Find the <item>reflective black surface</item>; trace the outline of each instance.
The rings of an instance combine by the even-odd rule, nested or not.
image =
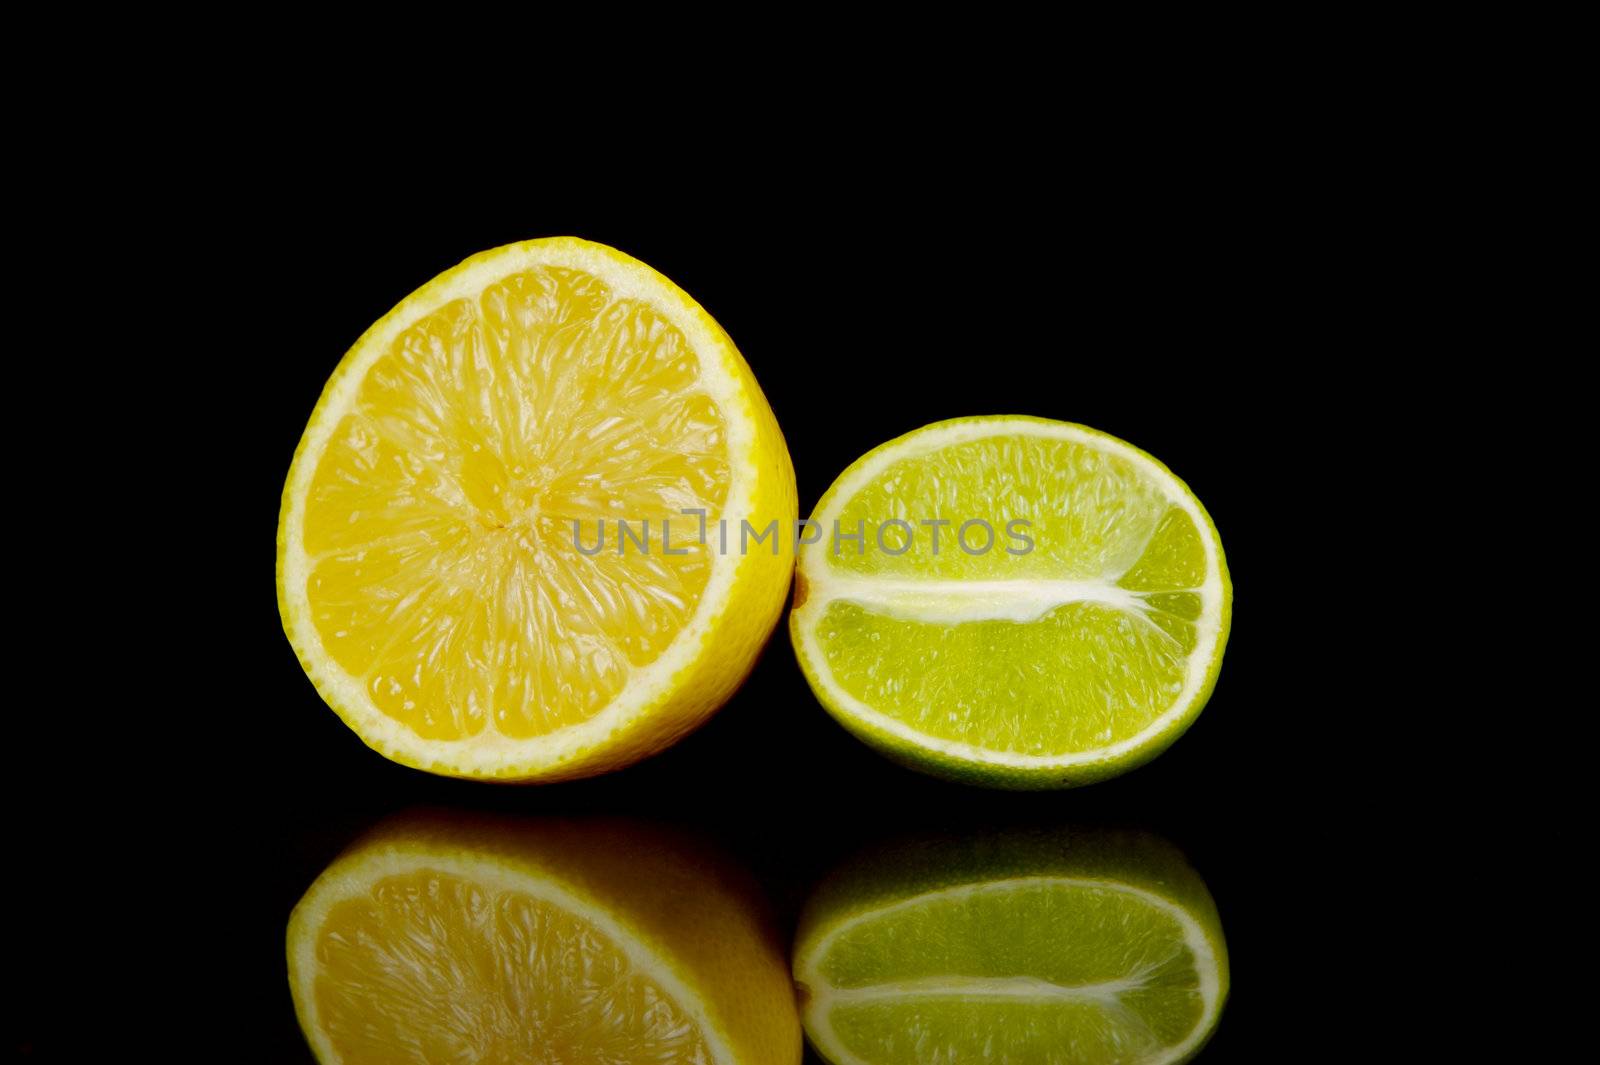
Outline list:
[[[1163,459],[1204,501],[1220,529],[1237,590],[1235,625],[1220,680],[1207,710],[1169,752],[1125,777],[1076,791],[1036,794],[988,792],[930,779],[886,762],[849,737],[814,702],[780,626],[749,682],[708,726],[665,754],[610,777],[549,787],[499,787],[435,778],[391,764],[366,749],[318,700],[278,630],[263,559],[249,636],[259,663],[251,705],[275,720],[254,768],[263,791],[263,897],[241,948],[257,961],[261,1001],[277,1003],[265,1028],[283,1061],[308,1060],[284,981],[282,936],[289,909],[340,849],[383,817],[417,804],[529,816],[613,814],[654,819],[708,836],[754,874],[789,938],[807,897],[838,863],[894,839],[929,830],[977,839],[1000,830],[1085,825],[1150,831],[1181,849],[1214,896],[1233,962],[1232,997],[1201,1062],[1235,1061],[1279,1032],[1289,928],[1305,920],[1283,860],[1305,823],[1295,808],[1305,760],[1287,738],[1299,695],[1290,680],[1305,666],[1288,615],[1271,616],[1262,604],[1295,530],[1273,498],[1293,456],[1272,443],[1282,415],[1249,399],[1254,382],[1246,358],[1198,358],[1196,336],[1219,331],[1236,338],[1253,323],[1244,304],[1168,280],[1194,244],[1174,239],[1158,257],[1123,252],[1058,270],[1024,255],[998,267],[965,241],[936,233],[897,233],[894,263],[863,263],[811,243],[802,222],[757,235],[728,220],[708,231],[680,222],[531,218],[518,225],[477,217],[458,226],[437,218],[404,241],[373,220],[337,230],[305,293],[315,331],[294,351],[272,385],[271,441],[261,473],[261,528],[275,520],[276,485],[323,379],[345,345],[403,293],[468,253],[521,236],[567,231],[614,244],[659,268],[699,299],[739,343],[773,405],[794,458],[804,513],[848,462],[885,439],[939,418],[975,413],[1027,413],[1083,422],[1122,436]]]
[[[1153,763],[1122,778],[1081,790],[1043,794],[982,791],[925,777],[882,760],[847,736],[811,699],[781,632],[743,690],[708,726],[663,755],[611,776],[550,787],[504,787],[429,777],[385,761],[367,750],[307,689],[295,710],[303,734],[290,776],[275,783],[258,869],[266,889],[256,920],[247,922],[249,955],[260,960],[261,994],[278,1003],[270,1030],[285,1060],[310,1060],[294,1017],[282,963],[284,924],[299,896],[343,847],[386,816],[415,805],[540,817],[605,814],[641,817],[708,837],[756,877],[788,940],[806,899],[831,870],[852,856],[920,832],[980,840],[1003,831],[1081,826],[1150,831],[1180,848],[1215,898],[1234,971],[1230,1001],[1200,1061],[1228,1061],[1231,1048],[1260,1046],[1285,1023],[1274,1011],[1284,988],[1275,975],[1284,965],[1300,965],[1289,930],[1306,922],[1307,897],[1289,856],[1301,847],[1286,769],[1265,746],[1260,766],[1223,752],[1255,750],[1251,729],[1272,727],[1268,717],[1229,696],[1246,686],[1232,680],[1249,669],[1251,646],[1247,639],[1231,647],[1217,696],[1187,736]],[[284,674],[299,669],[285,648]]]
[[[1322,952],[1356,850],[1330,841],[1327,814],[1358,808],[1359,776],[1331,753],[1342,745],[1324,679],[1335,644],[1320,635],[1328,607],[1307,589],[1325,585],[1301,495],[1313,422],[1279,398],[1261,372],[1299,338],[1300,351],[1321,350],[1325,340],[1291,331],[1298,290],[1268,249],[1265,228],[1249,239],[1212,212],[1169,207],[1086,227],[1059,211],[1016,212],[999,203],[954,223],[856,210],[845,219],[795,204],[758,222],[737,211],[668,212],[644,203],[593,211],[395,210],[366,203],[364,190],[337,185],[307,197],[315,213],[272,212],[259,283],[292,276],[293,335],[255,338],[250,373],[231,361],[218,388],[237,398],[247,472],[228,576],[215,582],[229,621],[215,632],[217,679],[197,711],[211,732],[186,744],[196,767],[182,783],[149,781],[174,848],[226,861],[228,892],[189,907],[181,942],[225,945],[208,1016],[250,1036],[238,1060],[311,1061],[291,1004],[284,959],[284,930],[295,902],[348,844],[385,818],[417,806],[530,818],[615,815],[658,823],[708,839],[755,878],[786,943],[816,886],[845,861],[911,835],[935,833],[962,838],[1071,826],[1150,833],[1178,848],[1214,897],[1232,963],[1232,994],[1201,1063],[1294,1059],[1281,1048],[1328,1020]],[[709,724],[666,753],[609,777],[545,787],[498,786],[436,778],[390,763],[363,746],[314,692],[280,631],[270,574],[279,491],[307,414],[343,350],[401,296],[468,254],[515,239],[567,232],[615,245],[658,268],[698,299],[739,344],[774,408],[794,459],[803,514],[849,462],[880,442],[939,418],[1018,412],[1086,423],[1156,454],[1202,498],[1223,537],[1236,592],[1233,632],[1211,703],[1171,750],[1126,776],[1078,790],[1049,793],[990,792],[924,777],[885,761],[848,736],[813,700],[781,624],[748,682]]]
[[[1229,952],[1218,912],[1204,881],[1174,845],[1149,831],[1091,825],[951,825],[861,845],[808,893],[795,936],[741,863],[702,833],[658,820],[600,816],[498,815],[419,808],[382,820],[324,870],[296,907],[288,929],[289,983],[309,1038],[333,1061],[694,1061],[731,1051],[741,1061],[790,1062],[800,1050],[800,1023],[816,1052],[836,1062],[1186,1061],[1215,1031],[1229,992]]]

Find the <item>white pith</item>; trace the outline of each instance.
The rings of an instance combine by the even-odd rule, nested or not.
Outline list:
[[[1206,558],[1206,580],[1194,591],[1202,599],[1194,649],[1188,657],[1184,684],[1168,709],[1135,735],[1099,748],[1053,755],[1018,754],[930,736],[870,706],[836,684],[815,632],[829,602],[847,600],[903,617],[937,623],[998,619],[1027,622],[1069,602],[1094,602],[1112,606],[1148,622],[1144,608],[1134,602],[1136,594],[1115,585],[1124,574],[1109,575],[1101,580],[928,581],[882,578],[837,572],[829,565],[825,537],[801,547],[796,564],[807,583],[807,598],[794,612],[800,652],[811,676],[828,690],[834,708],[876,731],[963,762],[1035,771],[1114,761],[1151,744],[1180,723],[1200,693],[1215,656],[1221,631],[1223,584],[1213,528],[1192,494],[1175,477],[1142,452],[1111,437],[1074,425],[1021,418],[986,418],[943,425],[919,431],[873,455],[845,475],[830,489],[827,506],[813,517],[818,527],[829,530],[846,505],[889,465],[957,444],[995,436],[1020,436],[1067,440],[1113,454],[1136,465],[1160,486],[1168,504],[1185,510],[1199,532]]]
[[[1101,581],[1048,580],[988,580],[984,581],[892,579],[824,571],[809,587],[808,594],[823,602],[848,600],[887,615],[922,621],[950,623],[980,620],[1034,621],[1056,607],[1073,602],[1095,602],[1143,617],[1146,606],[1136,593]]]
[[[859,988],[830,990],[825,996],[828,1003],[834,1005],[893,1000],[916,997],[952,997],[1017,1001],[1068,1000],[1111,1005],[1121,993],[1145,986],[1139,979],[1127,979],[1080,986],[1061,985],[1031,977],[1006,978],[927,978]]]
[[[450,740],[425,739],[374,705],[363,680],[344,671],[328,653],[311,618],[306,582],[313,562],[304,548],[303,529],[308,488],[324,451],[374,362],[413,324],[456,299],[477,299],[487,286],[507,276],[537,266],[563,266],[586,272],[605,282],[615,298],[647,303],[683,334],[700,364],[699,385],[723,413],[730,479],[724,514],[749,515],[753,492],[750,457],[757,443],[752,407],[734,361],[737,357],[708,316],[651,268],[595,244],[560,238],[498,248],[412,294],[362,337],[338,369],[307,428],[286,489],[281,584],[286,624],[311,680],[370,746],[428,767],[477,775],[529,772],[559,766],[625,732],[674,689],[673,679],[702,653],[705,636],[729,598],[741,558],[735,553],[712,553],[711,574],[691,618],[657,659],[632,671],[627,683],[601,711],[582,722],[527,740],[506,737],[490,722],[474,736]]]
[[[633,968],[644,973],[695,1021],[717,1065],[738,1065],[723,1034],[714,1027],[703,1001],[661,958],[651,952],[635,934],[602,909],[566,889],[555,880],[536,877],[526,870],[491,859],[408,850],[398,847],[365,857],[357,868],[340,868],[321,877],[296,909],[291,928],[298,931],[290,973],[308,1037],[314,1042],[318,1060],[329,1065],[341,1061],[322,1024],[315,993],[317,936],[331,907],[346,899],[367,897],[382,879],[430,870],[467,880],[489,892],[515,892],[571,913],[594,926],[620,948]]]
[[[1139,1065],[1159,1065],[1182,1060],[1210,1031],[1221,1008],[1220,974],[1215,950],[1198,923],[1187,911],[1166,898],[1125,884],[1099,879],[1039,876],[1007,879],[940,889],[851,916],[818,937],[796,964],[797,979],[808,988],[810,997],[805,1007],[806,1030],[836,1065],[884,1065],[852,1054],[841,1044],[831,1022],[831,1009],[839,1005],[917,997],[955,997],[1018,1001],[1070,1001],[1117,1005],[1117,995],[1144,985],[1136,976],[1092,985],[1070,987],[1028,977],[986,979],[938,978],[849,989],[832,988],[821,973],[822,962],[840,936],[856,926],[908,909],[939,902],[958,902],[982,893],[996,893],[1052,886],[1088,888],[1131,896],[1175,920],[1183,930],[1184,942],[1195,957],[1203,1008],[1200,1020],[1182,1043]]]

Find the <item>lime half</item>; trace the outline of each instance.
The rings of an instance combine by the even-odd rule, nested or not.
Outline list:
[[[1214,904],[1196,872],[1166,843],[1143,834],[1055,834],[942,845],[921,845],[880,854],[833,877],[809,902],[803,915],[794,963],[806,1033],[832,1065],[892,1065],[1037,1063],[1049,1065],[1169,1065],[1191,1059],[1216,1027],[1228,990],[1228,958]]]
[[[1158,460],[1115,437],[1078,425],[1024,417],[981,417],[935,423],[882,445],[846,469],[818,504],[799,552],[791,635],[799,661],[819,700],[847,728],[891,757],[927,771],[994,786],[1059,788],[1110,777],[1146,761],[1174,741],[1198,715],[1215,685],[1230,625],[1232,590],[1217,529],[1196,496]]]

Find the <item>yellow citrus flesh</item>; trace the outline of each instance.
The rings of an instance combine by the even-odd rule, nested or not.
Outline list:
[[[325,872],[297,906],[287,935],[291,988],[307,1039],[324,1065],[422,1065],[440,1062],[658,1062],[665,1065],[770,1065],[800,1060],[799,1022],[781,950],[746,880],[713,855],[632,825],[548,822],[517,825],[462,819],[404,818],[352,849]]]
[[[488,890],[461,877],[425,870],[384,878],[365,897],[343,901],[329,915],[318,935],[316,952],[321,971],[314,988],[323,1029],[343,1063],[373,1063],[466,1061],[510,1064],[531,1061],[709,1061],[707,1042],[679,1005],[605,933],[577,915],[518,890]],[[549,963],[544,972],[521,963],[531,955]]]
[[[720,553],[714,529],[719,518],[788,527],[795,510],[792,467],[766,401],[732,342],[692,300],[650,268],[604,246],[560,238],[495,249],[464,263],[409,297],[359,341],[336,372],[308,426],[285,489],[279,539],[279,601],[291,641],[324,697],[368,743],[399,761],[454,775],[550,780],[602,771],[662,748],[712,712],[748,670],[781,605],[789,574],[779,557]]]
[[[576,548],[602,535],[599,523],[658,518],[692,507],[721,512],[729,477],[720,409],[698,386],[699,367],[682,334],[644,305],[614,300],[598,278],[559,267],[517,273],[488,287],[477,301],[457,300],[415,322],[372,367],[313,473],[304,520],[314,622],[330,657],[365,682],[375,705],[422,736],[460,739],[491,727],[520,739],[590,718],[621,689],[631,671],[656,659],[694,611],[709,577],[709,551],[686,536],[686,556],[597,554],[591,560]],[[436,659],[456,659],[462,669],[429,668]]]

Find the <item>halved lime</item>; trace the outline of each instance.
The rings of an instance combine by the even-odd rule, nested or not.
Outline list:
[[[894,1065],[1035,1063],[1045,1065],[1170,1065],[1190,1059],[1215,1029],[1230,985],[1226,949],[1214,904],[1197,874],[1169,844],[1145,834],[1070,831],[907,846],[872,856],[832,877],[806,905],[793,964],[802,999],[802,1022],[815,1048],[834,1065]]]
[[[996,786],[1059,788],[1104,779],[1146,761],[1174,741],[1198,715],[1215,685],[1231,620],[1232,590],[1217,529],[1195,495],[1157,459],[1116,438],[1083,426],[1026,417],[980,417],[936,423],[884,444],[848,467],[818,504],[799,554],[791,634],[800,664],[820,701],[846,728],[892,757],[927,771]]]

